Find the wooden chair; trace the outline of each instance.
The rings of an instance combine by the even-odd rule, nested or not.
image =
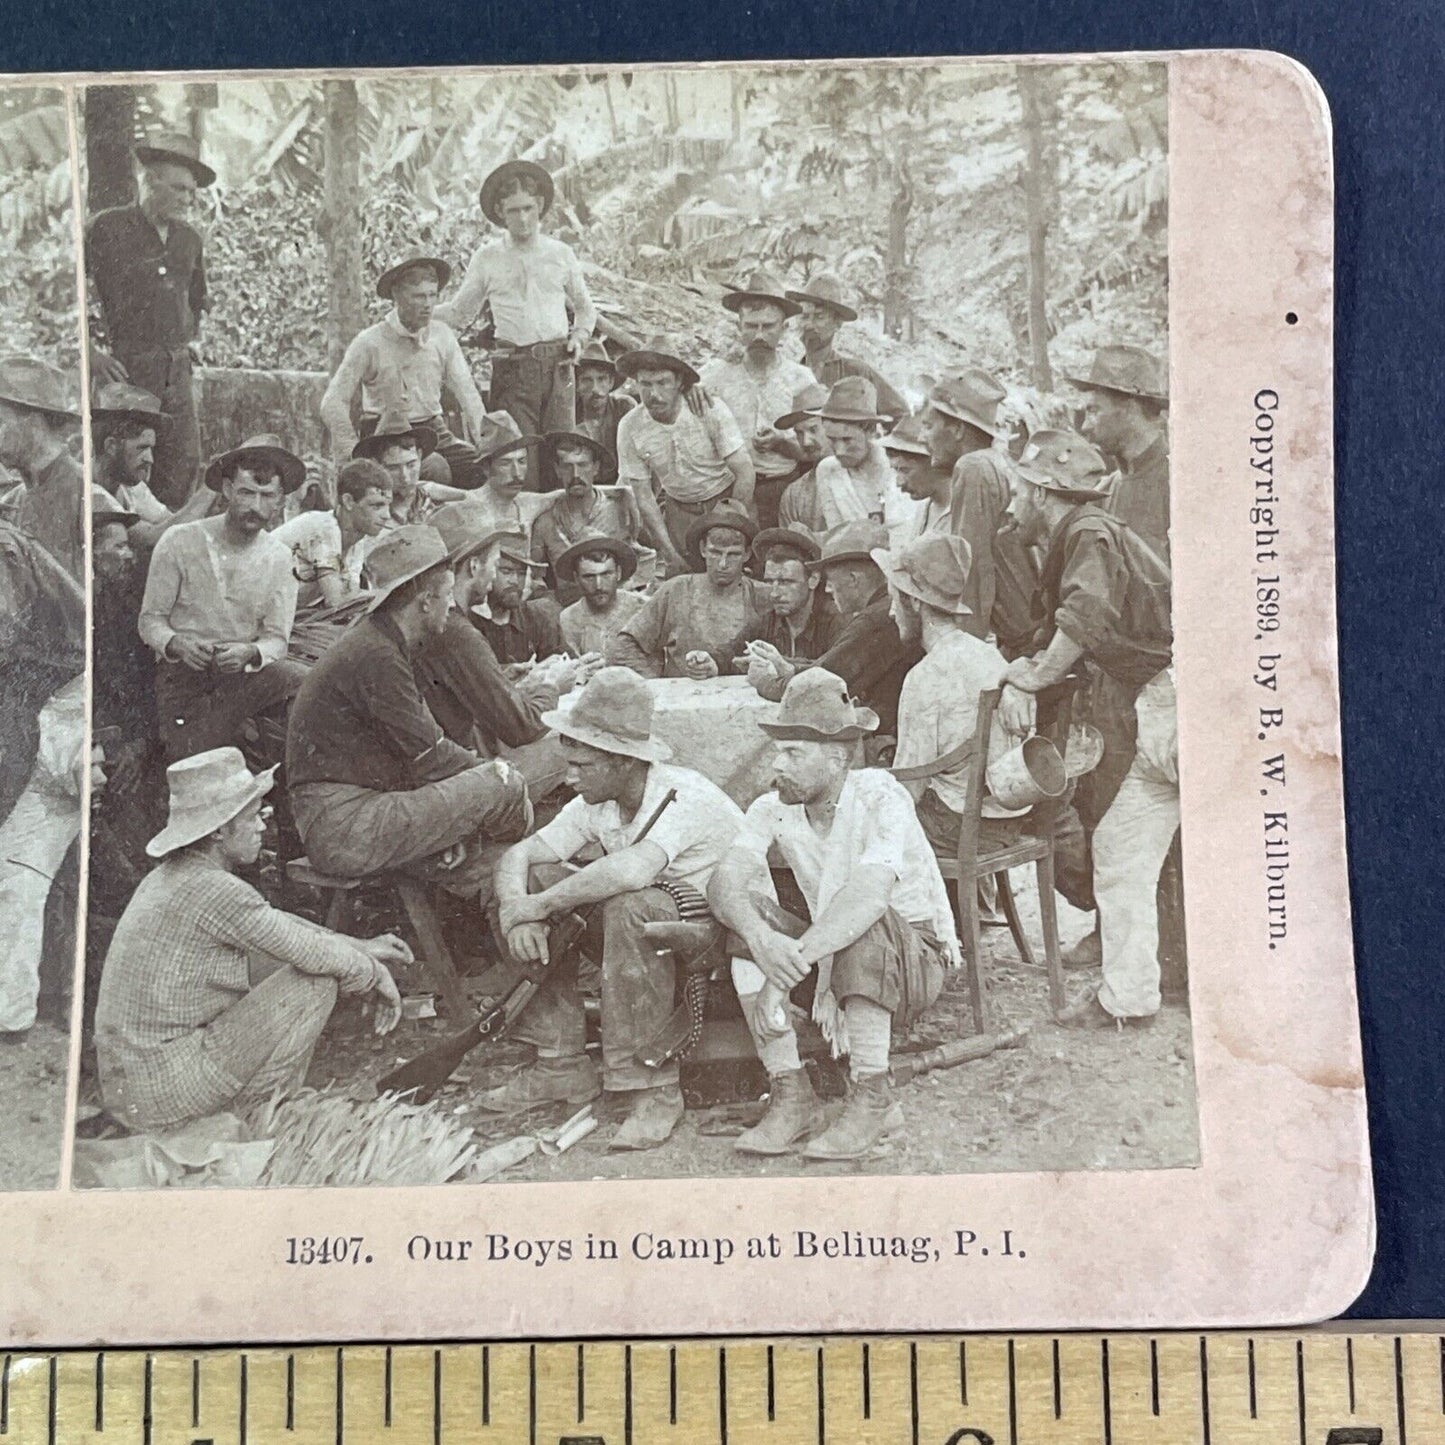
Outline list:
[[[416,935],[420,961],[447,1005],[451,1017],[456,1021],[469,1020],[475,1013],[444,938],[430,888],[420,881],[398,875],[382,875],[364,882],[393,888]],[[329,895],[324,925],[333,931],[346,933],[350,917],[352,896],[364,881],[322,873],[304,855],[286,863],[287,879],[292,883],[313,888]]]
[[[1049,982],[1050,1002],[1055,1015],[1064,1008],[1065,995],[1054,889],[1054,825],[1066,800],[1038,804],[1028,818],[1029,831],[1008,847],[979,853],[979,838],[991,733],[1001,689],[991,689],[980,694],[975,736],[929,764],[892,770],[901,781],[924,780],[967,764],[964,808],[955,856],[938,858],[941,873],[956,889],[958,913],[962,927],[974,1028],[982,1034],[991,1030],[991,1020],[977,895],[978,881],[987,876],[996,878],[999,899],[1020,957],[1028,964],[1035,963],[1035,954],[1024,932],[1009,878],[1009,869],[1033,863],[1036,867],[1044,950]],[[1068,696],[1055,702],[1049,734],[1059,743],[1068,735]]]

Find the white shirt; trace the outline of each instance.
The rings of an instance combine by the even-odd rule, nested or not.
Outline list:
[[[343,553],[339,521],[332,511],[303,512],[275,529],[271,535],[290,549],[293,557],[293,573],[299,585],[297,605],[305,605],[320,596],[320,578],[326,574],[340,575],[345,580],[347,595],[353,595],[362,591],[362,573],[364,561],[376,539],[362,535]]]
[[[490,307],[497,342],[519,346],[566,339],[572,330],[590,335],[596,325],[596,313],[576,254],[566,243],[540,233],[526,245],[518,245],[508,233],[475,251],[456,296],[433,313],[462,332],[470,326],[486,303]],[[569,305],[575,318],[569,327]]]
[[[951,911],[934,852],[919,824],[910,794],[887,771],[869,768],[847,774],[830,832],[822,837],[809,822],[804,804],[784,804],[774,790],[752,802],[732,846],[766,862],[769,847],[776,846],[796,880],[815,920],[847,889],[848,880],[859,867],[884,867],[894,876],[887,903],[903,920],[932,933],[947,947],[957,948]]]
[[[739,425],[724,402],[714,401],[703,419],[697,416],[684,398],[673,422],[658,422],[643,405],[632,408],[618,423],[617,437],[619,481],[649,487],[654,483],[673,500],[691,506],[712,500],[731,488],[736,478],[724,459],[743,449],[745,444]]]
[[[744,819],[738,807],[716,784],[690,768],[669,764],[652,764],[649,770],[641,804],[634,818],[624,823],[616,801],[588,805],[580,796],[572,798],[552,821],[537,831],[537,836],[560,860],[569,860],[588,844],[599,844],[607,855],[629,848],[668,790],[676,788],[677,796],[653,826],[645,841],[659,845],[668,859],[661,878],[688,883],[703,893]]]

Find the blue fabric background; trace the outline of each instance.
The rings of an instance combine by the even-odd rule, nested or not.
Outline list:
[[[1016,0],[1012,3],[886,4],[856,0],[786,0],[782,3],[549,5],[540,0],[452,0],[298,4],[293,0],[151,0],[141,5],[71,0],[7,0],[0,36],[0,71],[790,58],[1225,47],[1274,48],[1296,57],[1316,74],[1333,106],[1338,177],[1338,502],[1340,617],[1352,879],[1381,1240],[1374,1278],[1353,1313],[1368,1317],[1445,1315],[1445,1127],[1441,1075],[1445,1006],[1441,949],[1445,895],[1438,878],[1442,840],[1441,485],[1445,472],[1433,429],[1445,412],[1445,308],[1440,231],[1445,217],[1445,6],[1385,0],[1366,5],[1250,0]]]

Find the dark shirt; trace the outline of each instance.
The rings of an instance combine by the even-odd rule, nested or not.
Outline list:
[[[85,484],[82,466],[66,451],[61,451],[51,463],[28,479],[16,520],[21,529],[35,539],[77,581],[83,576],[85,539]]]
[[[141,589],[138,573],[122,581],[96,579],[93,597],[92,648],[92,707],[95,727],[119,727],[128,735],[147,735],[155,715],[155,653],[139,638],[136,623],[141,603]]]
[[[770,609],[760,620],[759,624],[748,631],[744,640],[758,639],[770,643],[788,660],[795,663],[815,661],[832,647],[843,628],[843,620],[829,599],[820,596],[821,586],[812,596],[805,626],[795,641],[786,619]]]
[[[92,220],[86,239],[86,265],[100,302],[110,349],[123,360],[128,355],[183,349],[195,338],[198,316],[208,306],[201,237],[188,224],[171,222],[164,241],[138,205],[103,211]]]
[[[541,738],[546,731],[536,706],[521,695],[506,676],[485,637],[461,613],[451,612],[444,633],[426,640],[413,666],[428,707],[450,739],[468,748],[480,744],[489,756],[497,755],[500,743],[514,749]]]
[[[1169,538],[1170,508],[1168,442],[1163,433],[1121,473],[1105,506],[1107,511],[1124,522],[1160,554],[1167,563],[1170,559]]]
[[[890,417],[896,421],[911,414],[911,410],[905,398],[873,367],[860,359],[840,354],[830,346],[828,350],[810,355],[806,354],[799,359],[812,370],[818,382],[830,388],[846,376],[863,376],[874,385],[880,414]]]
[[[990,449],[981,449],[961,456],[953,469],[950,529],[970,543],[971,563],[964,600],[973,611],[968,631],[982,638],[992,629],[1006,655],[1013,656],[1025,645],[1033,629],[1033,605],[1038,583],[1037,570],[1027,550],[1006,516],[1011,494],[1008,465],[1000,454]]]
[[[1051,538],[1042,570],[1040,598],[1043,614],[1036,644],[1042,651],[1059,630],[1084,649],[1089,658],[1115,681],[1135,692],[1168,665],[1172,659],[1171,574],[1168,565],[1124,523],[1093,504],[1082,505],[1070,514]]]
[[[513,610],[504,624],[473,611],[472,622],[490,646],[495,657],[501,664],[517,664],[545,658],[567,651],[561,632],[559,608],[551,598],[540,597],[527,600]]]
[[[287,781],[291,787],[318,782],[341,782],[381,792],[408,791],[455,775],[477,764],[477,757],[445,736],[423,699],[400,629],[387,615],[370,614],[355,624],[311,669],[291,705],[286,750]]]

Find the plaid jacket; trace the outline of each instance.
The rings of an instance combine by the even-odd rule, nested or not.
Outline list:
[[[371,959],[347,941],[300,918],[272,908],[255,888],[205,858],[184,853],[161,862],[140,884],[120,921],[106,957],[97,1004],[95,1030],[99,1070],[107,1103],[121,1080],[127,1101],[155,1128],[210,1112],[217,1096],[235,1095],[245,1081],[226,1076],[223,1062],[204,1049],[206,1027],[250,989],[249,958],[258,954],[310,973],[334,977],[343,993],[366,992],[376,973]]]

